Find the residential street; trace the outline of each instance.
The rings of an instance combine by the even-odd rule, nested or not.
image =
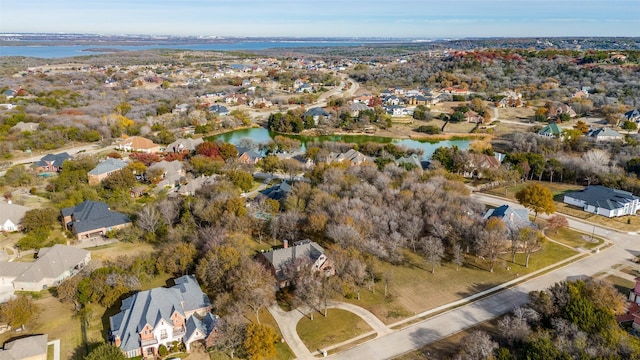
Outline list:
[[[386,331],[377,330],[378,336],[374,339],[356,346],[346,351],[328,356],[333,359],[389,359],[420,348],[428,344],[508,312],[528,302],[528,292],[535,290],[542,290],[560,281],[583,278],[602,272],[610,272],[613,265],[621,263],[630,263],[632,258],[640,254],[639,235],[622,233],[570,218],[569,222],[571,227],[589,234],[594,233],[609,240],[613,246],[592,253],[587,257],[562,267],[486,297],[461,306],[397,331],[390,330],[390,326],[385,326]],[[274,314],[283,332],[283,336],[300,359],[311,359],[310,350],[317,354],[317,349],[306,349],[295,332],[295,319],[286,313]],[[473,193],[473,197],[488,204],[497,205],[507,204],[521,208],[521,205],[491,196]],[[278,319],[282,315],[289,317],[287,326]],[[421,317],[438,310],[437,308],[415,316]],[[474,300],[468,297],[458,302],[462,303]],[[577,257],[589,252],[585,251]],[[501,288],[510,284],[502,284]],[[301,314],[294,317],[299,319]]]

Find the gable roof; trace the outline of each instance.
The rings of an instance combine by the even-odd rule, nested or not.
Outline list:
[[[48,154],[44,156],[38,161],[34,165],[37,167],[45,167],[50,166],[57,167],[61,167],[63,162],[66,160],[71,159],[71,156],[66,152],[56,154]]]
[[[111,211],[106,203],[87,200],[76,206],[62,209],[62,213],[63,217],[72,216],[72,225],[76,233],[81,233],[96,229],[113,227],[114,226],[130,223],[131,221],[126,215],[118,212]]]
[[[147,324],[154,327],[162,320],[170,324],[172,323],[171,316],[175,311],[186,318],[186,312],[189,312],[209,307],[211,304],[207,296],[202,291],[197,281],[193,275],[187,275],[174,279],[175,285],[170,288],[161,287],[139,292],[123,300],[119,313],[109,318],[111,335],[119,337],[121,341],[120,349],[125,352],[140,348],[140,338],[139,333]]]
[[[285,198],[291,191],[291,186],[287,182],[283,181],[280,183],[272,186],[260,192],[262,195],[270,199],[279,201]]]
[[[193,194],[202,187],[206,185],[215,183],[217,178],[214,176],[206,176],[202,176],[194,179],[190,181],[185,185],[180,186],[177,193],[184,195],[188,195]]]
[[[196,147],[201,143],[205,141],[201,138],[188,138],[184,139],[178,139],[167,146],[166,151],[181,152],[184,150],[191,152],[195,151]]]
[[[491,217],[497,217],[503,220],[507,226],[515,225],[518,226],[526,226],[531,224],[529,217],[529,210],[525,208],[515,208],[511,206],[507,205],[503,205],[496,208],[487,210],[483,217],[485,220]]]
[[[611,137],[618,138],[622,138],[622,135],[618,132],[610,128],[605,127],[594,130],[590,130],[588,134],[588,136],[596,138],[602,137],[601,138]]]
[[[120,145],[123,147],[128,146],[135,150],[136,149],[150,149],[160,146],[151,140],[140,136],[134,136],[123,140]]]
[[[560,136],[563,132],[564,130],[556,123],[552,122],[542,128],[538,133],[540,135],[549,135]]]
[[[119,159],[111,158],[107,158],[96,166],[96,167],[87,173],[90,175],[100,175],[104,174],[124,168],[127,164],[123,161]]]
[[[41,248],[38,253],[38,257],[35,262],[31,263],[27,269],[16,277],[15,281],[26,282],[38,282],[44,279],[55,279],[59,277],[65,272],[73,268],[84,260],[89,251],[71,246],[57,244],[52,247]]]
[[[21,205],[2,203],[0,203],[0,225],[4,223],[8,218],[13,224],[18,225],[26,213],[30,208]]]
[[[281,272],[284,267],[297,259],[309,259],[315,262],[325,251],[320,245],[315,242],[308,240],[302,240],[293,244],[295,245],[288,247],[274,250],[262,253],[262,254],[276,271],[276,276],[281,278],[282,274]]]
[[[305,117],[308,116],[313,116],[311,117],[319,116],[323,116],[328,117],[329,115],[329,113],[324,110],[325,109],[319,107],[315,107],[306,111],[303,116]]]
[[[0,349],[0,360],[14,360],[29,359],[38,356],[47,354],[47,334],[41,335],[34,335],[18,339],[5,343],[3,349]]]
[[[201,320],[194,316],[192,316],[188,319],[186,323],[185,342],[191,342],[191,341],[205,338],[214,331],[214,330],[217,325],[219,318],[218,316],[210,313],[207,313]]]
[[[575,199],[584,201],[586,205],[588,205],[609,210],[618,209],[624,207],[624,204],[631,202],[635,200],[640,200],[640,198],[626,191],[608,188],[600,185],[591,185],[582,190],[565,194],[565,197],[569,197]]]

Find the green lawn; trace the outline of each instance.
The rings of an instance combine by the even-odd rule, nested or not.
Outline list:
[[[582,248],[591,249],[603,243],[602,239],[598,237],[593,237],[593,241],[591,234],[587,234],[583,233],[567,228],[563,228],[556,231],[546,231],[545,235],[554,240],[574,248]]]
[[[328,309],[328,317],[318,314],[314,315],[314,320],[305,317],[298,322],[297,331],[300,337],[309,350],[313,352],[328,346],[348,340],[373,330],[366,322],[356,315],[348,311],[337,309]]]
[[[531,255],[529,267],[525,267],[525,254],[517,254],[515,263],[511,262],[511,254],[506,254],[496,263],[493,274],[488,271],[490,265],[470,255],[467,256],[465,264],[456,272],[456,266],[444,260],[432,275],[429,265],[419,256],[409,252],[405,253],[406,261],[400,265],[394,265],[385,262],[375,261],[374,267],[379,275],[388,271],[393,274],[388,289],[388,296],[384,297],[384,286],[382,281],[377,281],[372,291],[363,288],[360,300],[340,298],[339,301],[346,301],[366,308],[387,324],[393,323],[430,309],[456,301],[558,262],[578,253],[574,250],[552,242],[546,242],[541,250]]]

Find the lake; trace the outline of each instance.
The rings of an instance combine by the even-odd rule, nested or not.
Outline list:
[[[304,151],[308,143],[330,141],[336,142],[340,141],[359,144],[367,142],[390,143],[412,149],[422,150],[423,154],[422,159],[424,161],[429,160],[437,148],[442,147],[449,147],[456,146],[463,150],[469,149],[470,140],[463,139],[453,140],[430,141],[426,140],[400,139],[388,137],[361,135],[337,135],[315,136],[283,135],[298,140],[302,142],[302,150]],[[208,137],[209,140],[218,140],[236,145],[244,138],[249,138],[256,143],[265,143],[269,141],[274,137],[281,134],[271,132],[265,128],[250,128],[236,130]]]
[[[98,55],[115,50],[136,51],[140,50],[163,49],[182,50],[205,51],[221,51],[258,50],[288,48],[315,47],[333,47],[356,46],[378,42],[358,41],[242,41],[226,43],[186,44],[129,45],[57,45],[52,40],[51,45],[38,45],[0,46],[0,56],[20,56],[42,58],[57,58]],[[86,51],[89,49],[93,51]],[[101,49],[105,51],[98,51]]]

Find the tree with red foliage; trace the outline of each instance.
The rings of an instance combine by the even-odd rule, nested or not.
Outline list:
[[[218,145],[214,143],[209,141],[205,141],[197,146],[196,149],[196,154],[206,156],[210,158],[221,159],[220,149]]]
[[[170,162],[176,160],[182,161],[185,157],[186,156],[186,152],[179,153],[175,153],[171,152],[172,153],[169,153],[164,156],[164,160]]]
[[[162,161],[161,160],[159,156],[160,155],[150,153],[134,152],[129,155],[130,158],[141,162],[147,167],[156,162]]]

